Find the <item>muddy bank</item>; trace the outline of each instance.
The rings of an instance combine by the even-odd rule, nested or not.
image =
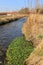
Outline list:
[[[5,49],[0,46],[0,65],[5,65],[6,59],[6,53],[7,49]]]

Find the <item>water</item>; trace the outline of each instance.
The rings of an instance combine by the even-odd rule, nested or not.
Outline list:
[[[8,46],[13,39],[17,37],[22,36],[22,32],[21,31],[23,24],[26,20],[26,18],[21,18],[23,19],[20,19],[16,21],[10,23],[0,26],[0,46],[3,46],[4,48]]]

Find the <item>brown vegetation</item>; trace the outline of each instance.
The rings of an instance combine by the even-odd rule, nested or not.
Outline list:
[[[37,10],[36,8],[36,13],[38,13],[43,14],[43,8],[38,8]]]
[[[27,15],[21,14],[21,15],[17,13],[18,14],[9,14],[3,15],[5,14],[0,14],[0,25],[3,24],[8,23],[12,21],[14,21],[26,16]]]
[[[29,13],[29,9],[28,8],[24,8],[20,10],[19,13],[22,14],[28,14]]]
[[[28,59],[25,60],[26,65],[43,65],[43,39],[42,41],[35,49],[31,54]]]
[[[28,18],[27,19],[27,23],[26,21],[23,25],[22,32],[25,36],[26,40],[31,41],[32,41],[34,47],[37,47],[35,48],[34,49],[34,50],[29,57],[29,58],[26,59],[25,62],[26,65],[43,65],[43,15],[41,14],[30,14]]]
[[[28,21],[24,23],[22,30],[22,32],[25,36],[26,40],[31,41],[32,41],[34,46],[37,46],[41,41],[43,37],[43,15],[41,14],[30,14],[27,20]]]

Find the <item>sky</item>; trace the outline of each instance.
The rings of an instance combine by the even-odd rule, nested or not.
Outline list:
[[[29,9],[31,2],[31,0],[0,0],[0,10],[1,12],[6,11],[17,11],[21,9],[22,8],[28,7]],[[35,0],[32,0],[32,7],[36,6],[35,5]],[[43,4],[43,0],[39,0],[40,4]]]

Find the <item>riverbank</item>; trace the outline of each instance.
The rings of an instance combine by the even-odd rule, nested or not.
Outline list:
[[[13,14],[9,15],[0,15],[0,25],[1,25],[12,22],[13,21],[15,21],[26,16],[27,15],[21,14]]]
[[[43,65],[43,14],[30,14],[27,20],[24,24],[22,30],[22,32],[25,36],[26,40],[31,41],[33,46],[35,47],[34,50],[30,55],[25,61],[25,65]]]
[[[32,43],[25,40],[26,39],[22,36],[20,37],[18,37],[11,42],[11,43],[8,47],[8,49],[6,55],[8,57],[6,57],[8,61],[5,65],[25,65],[25,64],[24,60],[28,57],[33,50],[34,48],[32,45]]]
[[[4,64],[5,60],[7,61],[8,60],[4,58],[7,56],[6,55],[6,51],[9,45],[12,41],[14,39],[17,37],[21,37],[22,36],[21,29],[23,24],[26,20],[28,18],[24,17],[18,20],[4,25],[0,26],[0,65],[4,65],[3,62]]]
[[[26,40],[30,41],[30,39],[33,43],[33,47],[34,45],[36,47],[41,41],[43,37],[43,14],[30,14],[28,18],[27,17],[27,21],[23,24],[22,32],[25,36]]]

